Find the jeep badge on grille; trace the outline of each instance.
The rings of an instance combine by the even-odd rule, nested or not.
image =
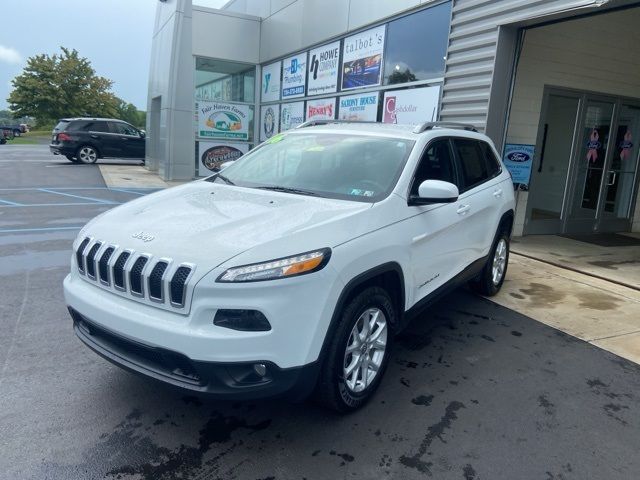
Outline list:
[[[155,236],[146,233],[142,231],[132,234],[132,238],[140,239],[141,240],[145,242],[149,242],[153,240],[154,240]]]

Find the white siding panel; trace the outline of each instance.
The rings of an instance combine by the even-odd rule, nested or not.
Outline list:
[[[493,80],[492,72],[495,61],[499,26],[560,13],[571,9],[604,4],[606,0],[453,0],[451,30],[447,60],[441,114],[441,119],[475,124],[483,130],[486,125],[488,108],[478,108],[480,91],[486,93],[486,105],[488,106]],[[474,98],[464,109],[466,97],[470,95]]]

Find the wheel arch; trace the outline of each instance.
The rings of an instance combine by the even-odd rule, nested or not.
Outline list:
[[[498,231],[503,231],[503,229],[507,233],[509,238],[511,237],[513,230],[515,214],[514,209],[510,209],[504,213],[501,217],[498,227]]]
[[[394,328],[398,329],[402,326],[405,307],[405,293],[404,276],[402,268],[397,262],[388,262],[372,268],[356,276],[348,282],[342,290],[335,305],[330,323],[325,335],[319,357],[319,362],[323,361],[329,341],[336,330],[343,309],[354,297],[367,288],[373,286],[378,286],[385,289],[390,295],[396,310],[397,319]]]

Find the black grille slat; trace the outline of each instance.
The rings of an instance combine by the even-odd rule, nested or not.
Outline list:
[[[131,292],[139,295],[143,295],[143,282],[142,273],[145,266],[148,261],[148,257],[139,257],[135,262],[129,274],[129,280],[130,288]]]
[[[102,282],[109,284],[109,271],[108,264],[111,257],[114,251],[114,247],[108,247],[104,252],[101,257],[98,263],[99,277]]]
[[[184,266],[180,266],[176,271],[173,276],[170,283],[170,299],[173,304],[182,306],[184,303],[184,296],[186,280],[191,272],[191,268]]]
[[[149,296],[157,300],[163,300],[163,288],[162,279],[165,272],[168,266],[168,263],[164,261],[159,261],[154,267],[149,276],[148,283],[149,281]]]
[[[100,248],[102,244],[98,242],[93,245],[89,251],[86,258],[86,267],[87,275],[92,278],[95,278],[96,274],[95,269],[95,257],[97,252]]]
[[[85,269],[83,259],[83,254],[86,247],[90,240],[89,238],[85,238],[81,243],[78,248],[76,252],[76,258],[79,272],[83,274],[85,273]]]
[[[114,265],[113,270],[113,278],[114,284],[117,288],[124,289],[125,287],[124,266],[129,258],[130,256],[130,252],[122,252],[119,256]]]

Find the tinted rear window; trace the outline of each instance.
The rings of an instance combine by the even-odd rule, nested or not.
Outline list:
[[[66,129],[70,122],[68,121],[60,121],[54,128],[54,132],[60,132],[65,130]]]

